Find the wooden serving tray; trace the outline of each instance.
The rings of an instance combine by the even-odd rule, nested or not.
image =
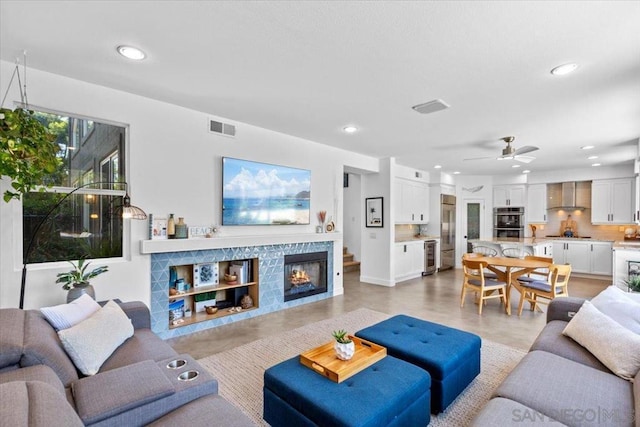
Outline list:
[[[371,342],[349,335],[349,338],[355,343],[355,353],[351,360],[345,361],[338,359],[334,350],[334,341],[328,343],[300,354],[300,362],[304,365],[334,382],[339,383],[352,376],[385,357],[387,353],[386,348]]]

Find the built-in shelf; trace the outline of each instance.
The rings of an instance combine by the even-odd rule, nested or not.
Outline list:
[[[182,317],[182,322],[176,325],[169,324],[169,329],[173,329],[182,327],[196,323],[205,321],[212,320],[240,313],[236,311],[231,311],[228,309],[220,309],[214,314],[208,314],[205,312],[194,313],[189,317]],[[257,307],[252,307],[254,308],[244,309],[240,312],[248,312],[253,310],[257,310]]]
[[[219,249],[248,246],[303,243],[310,242],[338,241],[343,239],[343,234],[339,232],[334,232],[330,233],[316,233],[265,235],[229,236],[224,236],[209,238],[177,239],[165,240],[142,240],[140,246],[140,250],[142,254],[162,253],[214,249]]]
[[[242,284],[238,283],[230,284],[224,282],[218,285],[204,286],[193,288],[189,291],[173,295],[169,294],[169,299],[176,299],[193,295],[214,291],[237,288],[239,287],[254,286],[258,284],[257,282],[253,282],[243,283]]]

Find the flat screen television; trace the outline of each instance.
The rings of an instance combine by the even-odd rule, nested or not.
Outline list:
[[[222,158],[222,225],[277,225],[310,224],[310,184],[311,172],[306,170],[226,157]]]

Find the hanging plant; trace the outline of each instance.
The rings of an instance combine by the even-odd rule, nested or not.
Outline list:
[[[19,200],[22,194],[29,192],[42,185],[46,176],[55,172],[61,160],[57,155],[60,148],[55,142],[55,138],[42,123],[35,118],[33,111],[21,108],[13,110],[2,108],[0,112],[0,176],[10,178],[12,190],[6,190],[3,197],[5,202],[15,199]]]

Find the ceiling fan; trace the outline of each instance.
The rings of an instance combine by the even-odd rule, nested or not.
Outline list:
[[[515,136],[507,136],[500,139],[508,145],[502,150],[502,155],[498,156],[495,160],[515,160],[524,163],[528,163],[535,159],[535,157],[522,155],[528,153],[538,150],[540,148],[533,146],[524,146],[518,149],[511,146],[511,143],[515,140]],[[478,158],[472,158],[462,159],[465,161],[476,160],[491,159],[495,157],[480,157]]]

